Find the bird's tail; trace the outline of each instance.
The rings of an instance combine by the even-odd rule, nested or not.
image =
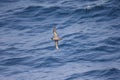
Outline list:
[[[57,47],[56,45],[56,49],[59,49],[58,45]]]
[[[56,50],[57,49],[59,49],[58,45],[58,41],[55,41]]]

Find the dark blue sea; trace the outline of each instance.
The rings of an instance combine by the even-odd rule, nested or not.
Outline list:
[[[120,0],[0,0],[0,80],[120,80]],[[59,50],[56,50],[54,41],[50,40],[53,36],[53,29],[56,25],[58,35],[63,39],[59,43]]]

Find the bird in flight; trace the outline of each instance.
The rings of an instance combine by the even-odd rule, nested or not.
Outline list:
[[[54,27],[53,30],[53,36],[52,40],[56,41],[55,42],[55,45],[56,49],[59,49],[58,45],[58,41],[63,39],[61,38],[59,38],[56,31],[56,27]]]

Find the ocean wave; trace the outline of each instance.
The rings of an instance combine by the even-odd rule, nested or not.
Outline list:
[[[82,73],[77,73],[70,76],[66,79],[64,80],[76,80],[83,79],[81,80],[85,79],[94,80],[92,79],[102,80],[100,79],[109,80],[119,79],[120,77],[119,78],[120,70],[115,68],[110,68],[112,69],[100,70],[95,70]],[[109,75],[109,76],[108,77],[108,75]]]
[[[0,2],[4,3],[8,2],[6,3],[13,2],[17,2],[21,0],[14,1],[16,0],[1,0]]]
[[[119,0],[99,0],[101,1],[95,0],[84,0],[86,1],[80,0],[52,0],[48,1],[42,0],[25,0],[27,1],[20,0],[14,1],[16,0],[7,0],[5,1],[1,0],[0,24],[0,79],[5,80],[22,80],[20,79],[27,80],[58,80],[56,79],[63,80],[116,80],[120,78],[119,76],[120,72],[119,68],[120,54],[119,55],[120,49],[120,39],[119,34],[120,26],[119,22],[120,16],[119,14],[120,8]],[[53,36],[53,30],[52,32],[54,26],[56,26],[58,34],[63,40],[59,41],[59,45],[60,49],[58,50],[55,49],[55,43],[51,39]]]

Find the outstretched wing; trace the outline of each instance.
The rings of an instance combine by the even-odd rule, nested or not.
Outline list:
[[[53,31],[54,37],[58,37],[56,30],[56,27],[54,27]]]
[[[59,49],[58,45],[58,41],[55,41],[56,50],[57,49]]]

